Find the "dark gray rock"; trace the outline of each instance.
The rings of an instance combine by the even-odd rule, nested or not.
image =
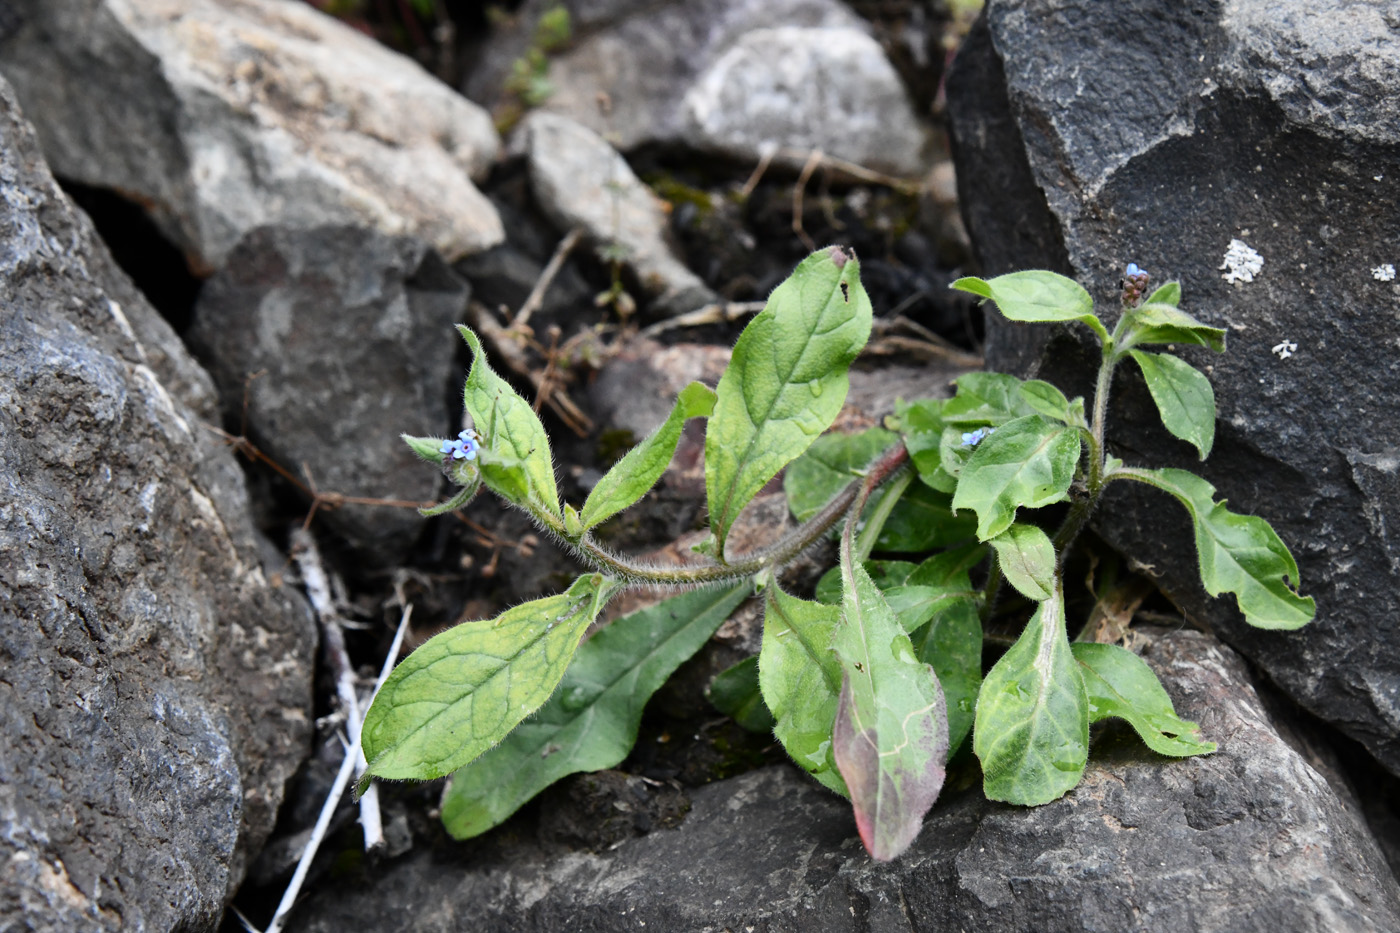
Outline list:
[[[490,116],[402,56],[306,4],[259,0],[139,0],[113,3],[84,0],[23,0],[14,4],[24,24],[0,43],[0,66],[37,125],[47,159],[61,177],[119,191],[146,206],[167,236],[204,272],[217,268],[245,232],[262,225],[303,226],[353,223],[420,237],[452,260],[496,244],[504,238],[500,218],[471,180],[485,175],[500,146]]]
[[[213,387],[167,326],[118,270],[88,223],[54,183],[8,85],[0,81],[0,372],[0,591],[0,916],[0,929],[33,931],[213,929],[244,868],[271,830],[285,784],[308,749],[314,628],[304,608],[265,578],[240,471],[229,451],[200,420],[213,412]]]
[[[1114,545],[1148,565],[1183,610],[1246,654],[1305,707],[1364,743],[1393,772],[1400,773],[1400,507],[1400,347],[1395,339],[1400,286],[1386,270],[1400,259],[1400,21],[1392,8],[1334,0],[1294,5],[1255,0],[1134,0],[1116,3],[993,0],[948,82],[965,216],[986,274],[1044,266],[1072,275],[1108,304],[1128,260],[1146,267],[1158,282],[1179,277],[1190,313],[1229,332],[1224,356],[1187,350],[1182,355],[1211,374],[1219,409],[1215,450],[1205,465],[1157,426],[1155,412],[1136,372],[1117,380],[1109,438],[1128,463],[1193,469],[1215,484],[1234,510],[1268,518],[1300,562],[1303,591],[1318,600],[1317,620],[1296,634],[1248,629],[1227,599],[1209,600],[1195,576],[1193,545],[1183,516],[1153,493],[1117,489],[1098,515],[1099,529]],[[989,321],[988,368],[1040,376],[1087,395],[1098,355],[1077,332],[1005,325]],[[1224,260],[1233,239],[1248,244],[1264,261],[1250,280]]]
[[[441,478],[407,449],[399,435],[436,436],[452,435],[448,400],[461,375],[455,362],[461,342],[452,325],[464,318],[469,289],[429,247],[411,238],[386,236],[365,228],[332,227],[307,230],[267,228],[252,232],[230,255],[226,269],[209,280],[201,294],[188,338],[217,381],[227,419],[238,426],[246,406],[249,433],[270,457],[299,475],[306,469],[319,490],[353,496],[428,502],[438,493]],[[379,566],[403,562],[404,551],[424,526],[414,510],[347,504],[326,514],[326,521]]]
[[[1181,760],[1154,757],[1123,729],[1100,734],[1083,784],[1063,799],[1031,810],[987,802],[976,789],[951,790],[935,808],[911,851],[892,864],[875,864],[861,850],[847,805],[787,767],[767,768],[691,791],[692,809],[680,827],[621,842],[605,853],[560,852],[524,844],[509,826],[469,848],[405,858],[355,894],[338,891],[316,898],[298,916],[305,930],[424,931],[721,931],[998,931],[1156,931],[1257,933],[1391,930],[1400,925],[1400,893],[1373,841],[1327,782],[1275,732],[1239,657],[1205,634],[1159,632],[1144,655],[1162,675],[1184,715],[1197,719],[1222,748],[1213,756]]]

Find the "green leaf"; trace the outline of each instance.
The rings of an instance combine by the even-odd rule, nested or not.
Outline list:
[[[1270,525],[1262,518],[1231,513],[1222,502],[1214,502],[1216,490],[1210,483],[1186,471],[1174,469],[1144,470],[1123,468],[1114,475],[1141,480],[1176,496],[1186,507],[1192,518],[1202,583],[1212,597],[1228,591],[1234,594],[1247,623],[1263,629],[1294,630],[1310,622],[1316,613],[1315,600],[1302,597],[1287,583],[1291,579],[1295,588],[1300,582],[1296,561]]]
[[[1158,287],[1147,299],[1143,304],[1147,305],[1162,304],[1174,308],[1179,305],[1182,293],[1180,283],[1176,281],[1169,281]]]
[[[1007,581],[1030,600],[1041,601],[1051,598],[1054,592],[1056,557],[1050,538],[1039,527],[1016,523],[988,541],[996,550],[1000,567]]]
[[[443,464],[444,455],[440,449],[444,439],[428,437],[416,437],[401,433],[401,437],[414,453],[423,460],[439,465]]]
[[[852,562],[848,535],[841,548],[844,589],[841,623],[832,642],[844,675],[831,737],[836,764],[849,789],[860,837],[873,858],[886,862],[906,850],[920,830],[924,816],[942,789],[949,745],[947,713],[944,695],[932,668],[915,657],[913,647],[882,594],[860,564]]]
[[[900,499],[876,537],[874,550],[879,552],[916,553],[946,547],[970,538],[975,534],[976,524],[973,516],[967,514],[959,515],[953,512],[949,495],[921,484],[912,484]]]
[[[716,398],[715,392],[699,382],[693,382],[682,390],[669,417],[656,431],[635,446],[614,465],[592,490],[582,510],[581,521],[584,530],[590,529],[638,501],[656,482],[665,471],[675,452],[685,421],[695,417],[708,417],[713,411]]]
[[[1003,315],[1012,321],[1031,322],[1056,322],[1079,321],[1089,326],[1104,342],[1108,337],[1108,333],[1093,312],[1093,301],[1088,292],[1072,279],[1045,270],[1030,270],[999,276],[989,280],[973,277],[962,278],[952,283],[952,288],[972,293],[993,300]]]
[[[1183,757],[1214,752],[1217,744],[1200,738],[1198,724],[1178,718],[1169,696],[1150,667],[1134,653],[1115,645],[1082,642],[1071,644],[1072,653],[1080,665],[1087,692],[1091,723],[1113,717],[1125,718],[1149,747],[1163,755]]]
[[[496,455],[495,471],[489,471],[486,464],[490,457],[483,457],[482,474],[487,486],[508,500],[532,513],[541,510],[562,523],[561,514],[548,438],[538,417],[529,404],[490,368],[484,351],[476,334],[462,324],[457,328],[471,349],[473,358],[464,389],[464,403],[482,440],[483,451]],[[508,467],[517,463],[521,482]]]
[[[1216,409],[1213,390],[1206,376],[1182,360],[1169,354],[1155,354],[1134,350],[1130,354],[1141,369],[1165,427],[1175,436],[1196,446],[1202,461],[1206,459],[1213,445]]]
[[[1021,384],[1018,389],[1020,396],[1034,412],[1065,423],[1070,423],[1070,402],[1058,388],[1047,382],[1040,380],[1030,380]]]
[[[909,561],[887,560],[865,560],[863,565],[882,592],[905,583],[911,573],[919,566]],[[828,605],[839,605],[843,596],[843,588],[840,566],[830,568],[819,580],[815,588],[814,598],[820,603]]]
[[[902,582],[912,585],[949,586],[966,580],[968,571],[975,567],[985,559],[987,550],[985,545],[974,543],[948,550],[927,559],[915,567]]]
[[[736,344],[728,367],[717,387],[718,400],[708,427],[705,449],[707,503],[718,555],[722,561],[729,528],[744,506],[770,480],[832,424],[847,397],[849,366],[868,340],[872,316],[870,301],[860,283],[858,261],[834,247],[813,253],[772,293],[765,307],[744,330]]]
[[[982,764],[986,797],[1014,804],[1037,805],[1056,799],[1077,786],[1087,761],[1089,714],[1084,680],[1067,641],[1062,593],[1057,589],[1051,598],[1042,602],[1018,640],[989,672],[979,693],[974,730],[974,750]]]
[[[1007,374],[988,372],[973,372],[956,379],[956,395],[943,404],[942,418],[948,424],[970,428],[984,426],[998,426],[1006,422],[1038,412],[1031,401],[1022,391],[1023,381]]]
[[[520,723],[502,742],[456,772],[442,803],[442,819],[449,833],[459,839],[471,838],[499,824],[546,787],[568,774],[612,768],[624,759],[635,743],[640,719],[647,700],[678,667],[700,649],[753,589],[746,583],[726,588],[691,591],[617,619],[581,645],[555,693],[534,716]]]
[[[850,795],[832,757],[832,732],[841,681],[841,667],[832,649],[832,640],[840,619],[840,608],[791,597],[774,585],[766,590],[764,633],[759,659],[760,686],[765,701],[775,719],[774,734],[794,761],[823,785],[845,797]]]
[[[550,697],[574,655],[581,635],[620,584],[595,573],[578,579],[565,593],[518,605],[492,620],[464,623],[432,637],[395,668],[375,698],[364,720],[361,742],[368,765],[361,787],[372,778],[427,780],[451,773],[489,749]]]
[[[479,490],[481,484],[479,480],[474,483],[461,488],[449,499],[439,504],[418,509],[419,514],[423,517],[434,517],[452,512],[465,507],[474,497]]]
[[[1037,415],[1032,415],[1006,423],[979,443],[963,467],[952,503],[954,509],[970,508],[978,514],[977,537],[984,542],[1004,531],[1012,524],[1018,507],[1036,508],[1066,499],[1081,450],[1080,432]]]
[[[982,658],[983,634],[978,599],[965,595],[941,601],[935,609],[933,618],[912,632],[910,637],[918,659],[932,665],[944,693],[947,711],[949,742],[949,758],[959,748],[973,727],[975,706],[982,682]],[[893,601],[895,590],[887,593]]]
[[[739,662],[717,675],[712,681],[707,692],[709,700],[719,711],[729,716],[746,730],[758,733],[770,733],[775,725],[775,718],[762,699],[759,683],[759,657],[751,656]]]
[[[1119,352],[1130,347],[1145,344],[1180,344],[1205,346],[1217,352],[1223,352],[1226,344],[1226,333],[1224,329],[1212,327],[1177,309],[1174,304],[1150,300],[1139,308],[1129,313],[1128,326],[1119,345]]]
[[[946,426],[941,413],[946,400],[936,399],[927,399],[904,405],[897,404],[896,415],[903,441],[921,481],[930,487],[949,494],[955,489],[957,479],[942,468],[940,449],[942,436]]]
[[[897,435],[881,428],[871,428],[855,434],[828,434],[818,438],[807,451],[791,463],[784,475],[784,490],[793,516],[799,523],[809,519],[854,480],[863,477],[866,467],[881,454],[895,443]]]

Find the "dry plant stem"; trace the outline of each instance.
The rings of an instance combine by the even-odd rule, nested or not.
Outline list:
[[[792,200],[793,208],[792,230],[804,244],[809,251],[815,251],[815,244],[805,231],[802,219],[805,189],[812,175],[821,164],[824,156],[820,149],[813,149],[810,154],[800,173],[797,181],[794,187]]]
[[[263,933],[280,933],[289,914],[294,906],[301,887],[328,828],[336,808],[349,783],[357,761],[363,758],[357,741],[354,748],[347,747],[344,759],[328,794],[292,877],[271,921]],[[404,607],[396,634],[375,685],[374,696],[378,693],[391,672],[398,657],[412,614],[412,603]],[[358,715],[355,719],[355,731],[357,735],[363,723]],[[361,799],[369,797],[377,788],[372,784]]]
[[[529,319],[542,304],[549,288],[561,269],[568,256],[582,237],[583,229],[575,227],[558,244],[554,253],[537,281],[511,323],[511,329],[523,330],[527,327]]]
[[[850,483],[816,514],[788,535],[773,545],[750,552],[731,561],[691,567],[661,568],[635,563],[629,558],[611,554],[600,548],[586,535],[571,544],[581,559],[603,571],[631,583],[661,585],[697,585],[736,580],[788,563],[817,541],[850,509],[862,489],[873,489],[892,477],[908,460],[907,449],[900,443],[891,448],[870,464],[864,478]]]
[[[762,311],[766,304],[763,300],[749,302],[730,302],[709,304],[690,312],[650,325],[639,332],[639,336],[650,337],[678,328],[703,326],[731,322],[741,317]]]

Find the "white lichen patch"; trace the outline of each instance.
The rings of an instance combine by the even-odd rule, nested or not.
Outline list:
[[[1271,352],[1275,354],[1282,360],[1289,358],[1298,348],[1298,343],[1285,340],[1271,348]]]
[[[1375,267],[1371,270],[1373,278],[1378,281],[1385,282],[1393,281],[1396,277],[1396,273],[1395,266],[1390,263],[1385,263]]]
[[[1231,239],[1219,269],[1226,270],[1223,279],[1232,284],[1252,282],[1263,266],[1263,257],[1246,243],[1238,239]]]

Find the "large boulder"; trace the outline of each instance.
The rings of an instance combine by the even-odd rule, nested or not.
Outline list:
[[[452,435],[449,401],[460,374],[455,361],[462,344],[451,326],[464,318],[469,290],[436,253],[415,238],[387,236],[365,227],[325,227],[309,229],[264,228],[251,232],[230,254],[225,268],[210,279],[200,294],[188,338],[215,378],[228,422],[246,421],[247,431],[264,452],[322,493],[426,503],[438,494],[442,477],[423,465],[399,437]],[[403,564],[407,548],[423,528],[423,520],[413,509],[351,504],[325,512],[323,517],[375,566]]]
[[[362,224],[390,234],[412,234],[432,244],[450,260],[491,247],[504,239],[499,216],[471,180],[483,176],[498,153],[499,137],[485,112],[427,74],[418,65],[306,5],[286,0],[20,0],[16,12],[24,24],[0,42],[0,66],[37,126],[47,160],[60,177],[120,192],[147,206],[164,232],[202,272],[217,268],[246,231],[264,225]]]
[[[1301,704],[1362,742],[1392,771],[1400,775],[1400,369],[1395,321],[1400,310],[1400,211],[1400,47],[1396,19],[1379,6],[1334,0],[1292,5],[1265,0],[1093,2],[1089,0],[992,0],[949,77],[949,102],[966,219],[986,275],[1043,266],[1074,276],[1102,300],[1111,298],[1129,260],[1148,268],[1156,280],[1181,279],[1187,311],[1229,332],[1227,353],[1182,352],[1211,376],[1219,409],[1214,453],[1204,465],[1156,425],[1156,413],[1135,370],[1115,383],[1109,439],[1128,463],[1194,469],[1217,487],[1232,509],[1268,518],[1300,562],[1303,591],[1317,599],[1316,621],[1294,634],[1248,629],[1228,599],[1209,600],[1196,575],[1194,547],[1185,518],[1157,495],[1114,487],[1097,517],[1100,533],[1147,568],[1189,616],[1241,650]],[[988,368],[1040,376],[1087,395],[1098,356],[1080,331],[1008,325],[989,315]]]
[[[1239,657],[1206,634],[1158,632],[1143,655],[1161,673],[1183,715],[1200,720],[1205,734],[1222,743],[1214,756],[1168,761],[1147,752],[1129,730],[1114,730],[1100,737],[1083,783],[1066,797],[1039,808],[1021,808],[988,802],[976,787],[945,792],[910,851],[891,864],[873,863],[858,844],[848,804],[786,766],[766,768],[691,791],[692,809],[678,829],[658,829],[596,853],[553,849],[540,822],[545,844],[530,846],[508,827],[455,853],[415,852],[354,893],[328,892],[310,901],[299,916],[305,931],[384,931],[727,930],[904,933],[915,930],[1013,931],[1120,931],[1274,933],[1279,930],[1383,931],[1400,925],[1400,891],[1370,835],[1326,779],[1276,733]]]
[[[212,385],[171,331],[116,267],[88,223],[54,183],[7,84],[0,80],[0,486],[0,773],[0,926],[36,931],[213,929],[232,890],[272,827],[286,782],[306,754],[310,733],[313,626],[304,606],[268,583],[250,521],[242,474],[230,453],[204,422],[214,411]]]
[[[800,165],[812,149],[876,169],[917,178],[929,169],[924,160],[930,137],[896,71],[867,24],[837,0],[691,0],[662,3],[599,3],[592,0],[571,0],[563,5],[570,11],[574,42],[550,55],[547,77],[551,92],[540,107],[584,123],[626,152],[645,144],[679,145],[753,162],[780,146],[779,162]],[[498,100],[516,58],[527,51],[541,12],[557,4],[550,0],[531,0],[518,15],[518,28],[489,52],[466,86],[474,100]]]

